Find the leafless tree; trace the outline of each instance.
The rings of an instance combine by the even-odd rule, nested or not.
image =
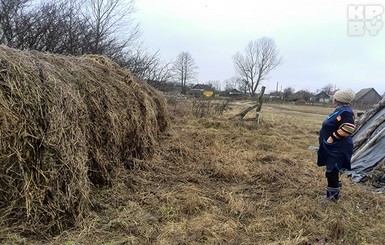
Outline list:
[[[244,94],[247,95],[245,94],[250,93],[250,90],[249,83],[245,82],[245,80],[238,77],[237,79],[238,85],[237,89],[243,92],[243,94]]]
[[[301,100],[308,101],[313,95],[312,93],[306,90],[301,90],[296,92],[295,92],[294,96],[296,100]]]
[[[212,90],[216,92],[221,90],[221,84],[219,80],[210,80],[204,83],[205,84],[212,88]]]
[[[0,43],[16,48],[26,50],[35,50],[62,54],[79,55],[91,53],[105,55],[111,58],[123,66],[130,69],[135,75],[148,81],[155,81],[152,85],[172,80],[170,71],[171,61],[165,62],[161,60],[159,52],[151,52],[136,41],[140,36],[139,28],[131,17],[134,12],[134,0],[39,0],[0,0]]]
[[[118,62],[121,66],[129,69],[136,76],[149,82],[152,86],[157,87],[163,83],[172,81],[172,76],[170,68],[171,64],[171,61],[167,62],[163,61],[160,56],[159,51],[153,52],[150,51],[142,45],[139,45],[125,53],[121,60]]]
[[[75,55],[87,53],[102,54],[114,58],[120,55],[123,50],[129,48],[139,36],[139,29],[131,17],[134,10],[134,0],[127,1],[123,0],[43,0],[39,1],[33,0],[0,0],[0,42],[9,46],[21,49],[31,49],[56,53],[73,54]]]
[[[333,91],[335,87],[336,86],[330,83],[328,85],[327,83],[324,87],[323,86],[321,90],[328,94],[332,94],[330,93]]]
[[[87,0],[86,9],[84,14],[86,19],[88,19],[92,32],[91,53],[98,54],[104,54],[114,58],[116,54],[123,51],[130,44],[131,44],[137,40],[140,34],[138,24],[134,24],[133,20],[129,17],[134,11],[134,0]]]
[[[64,54],[80,55],[81,54],[90,53],[91,40],[92,34],[90,26],[88,20],[84,18],[81,11],[84,7],[84,2],[77,0],[63,0],[60,4],[62,10],[60,18],[62,19],[63,26],[62,27],[63,31],[63,35],[60,37],[62,40],[61,44],[62,48],[57,52]]]
[[[236,89],[243,92],[245,95],[247,91],[247,89],[245,85],[242,80],[238,77],[235,77],[235,76],[225,80],[225,91],[229,91],[233,89]]]
[[[273,39],[264,37],[251,42],[246,46],[244,54],[236,53],[233,57],[234,62],[236,71],[238,75],[242,80],[252,96],[255,96],[258,87],[261,81],[266,80],[270,72],[276,68],[281,62],[281,58],[279,52],[275,43]]]
[[[19,28],[21,28],[20,23],[22,19],[23,14],[23,10],[28,6],[31,0],[1,0],[0,3],[0,43],[7,45],[11,47],[15,47],[15,41],[17,36],[24,30]]]
[[[192,56],[189,52],[181,52],[173,63],[172,69],[173,75],[176,81],[180,83],[182,88],[182,92],[184,95],[187,91],[187,83],[195,80],[197,76],[197,72],[198,66],[196,65],[194,60]]]
[[[283,94],[283,98],[285,99],[289,99],[293,95],[295,90],[291,87],[288,87],[284,89]]]
[[[76,0],[47,0],[38,2],[33,0],[1,0],[0,15],[0,42],[14,48],[23,49],[45,51],[54,53],[71,54],[81,54],[86,52],[89,45],[90,38],[87,23],[80,13],[80,1]]]
[[[42,3],[36,8],[30,11],[25,11],[23,15],[19,26],[25,29],[22,34],[18,36],[16,43],[16,47],[20,49],[31,49],[56,53],[65,53],[65,41],[67,25],[65,17],[66,12],[62,4],[51,1]]]
[[[224,79],[225,87],[225,91],[229,91],[237,88],[238,86],[237,87],[237,82],[236,77],[233,77],[229,78],[225,80]]]

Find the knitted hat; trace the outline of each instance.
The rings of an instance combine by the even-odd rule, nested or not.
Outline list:
[[[336,92],[333,97],[334,97],[335,100],[339,102],[344,103],[350,104],[354,99],[355,97],[355,93],[350,89],[341,89]]]

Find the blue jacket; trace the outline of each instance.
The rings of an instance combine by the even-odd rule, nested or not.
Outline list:
[[[354,113],[350,106],[341,106],[336,108],[334,112],[327,117],[322,124],[319,135],[319,149],[317,153],[318,156],[317,163],[318,166],[326,166],[326,171],[332,171],[335,167],[339,170],[351,170],[351,159],[353,152],[353,144],[351,135],[346,136],[337,138],[333,137],[334,141],[333,143],[328,143],[327,139],[334,134],[339,130],[345,125],[349,125],[350,127],[354,127]]]

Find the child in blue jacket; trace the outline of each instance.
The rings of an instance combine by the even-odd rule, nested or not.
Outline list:
[[[326,173],[327,183],[326,196],[329,200],[338,201],[341,187],[341,183],[339,179],[339,175],[342,170],[351,170],[351,159],[353,152],[353,144],[351,136],[355,130],[355,117],[352,109],[351,104],[355,97],[355,93],[350,89],[346,89],[344,90],[338,90],[333,97],[333,104],[335,107],[335,111],[326,118],[322,124],[319,135],[319,148],[317,153],[318,157],[317,162],[317,166],[326,166]]]

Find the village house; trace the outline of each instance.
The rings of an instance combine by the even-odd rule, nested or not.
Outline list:
[[[279,91],[273,91],[275,92],[271,92],[270,94],[267,94],[267,96],[270,101],[275,100],[282,100],[283,96],[283,93]]]
[[[365,88],[356,93],[355,99],[354,100],[352,104],[352,106],[356,109],[362,110],[366,110],[370,108],[374,105],[378,103],[382,98],[378,92],[373,88]]]
[[[315,102],[325,103],[329,103],[331,99],[331,96],[326,93],[325,91],[321,91],[321,92],[317,94],[313,97]]]
[[[228,94],[229,97],[239,97],[244,95],[243,92],[236,89],[233,89],[229,91]]]
[[[214,96],[214,92],[212,87],[208,85],[204,84],[197,84],[192,87],[192,88],[187,91],[187,95],[198,97],[203,96],[209,97]]]

